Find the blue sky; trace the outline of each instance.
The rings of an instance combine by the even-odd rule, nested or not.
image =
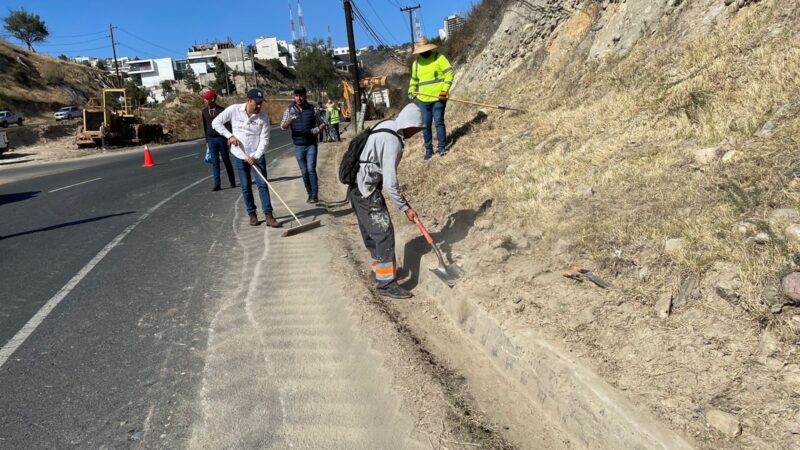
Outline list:
[[[107,35],[110,22],[116,27],[115,38],[119,43],[117,50],[118,56],[137,56],[141,58],[164,57],[182,58],[191,44],[228,39],[253,43],[258,36],[277,36],[281,39],[291,40],[288,0],[232,0],[224,1],[198,0],[188,1],[166,0],[140,0],[129,2],[114,0],[0,0],[0,16],[6,17],[8,10],[24,7],[27,11],[38,14],[45,21],[51,36],[46,42],[33,46],[41,53],[107,57],[111,56],[111,45]],[[431,37],[436,35],[444,17],[458,10],[464,15],[477,0],[353,0],[366,19],[389,45],[410,41],[407,13],[401,13],[398,6],[422,6],[417,12],[426,35]],[[347,46],[347,41],[342,0],[301,0],[304,21],[309,38],[328,38],[328,26],[336,47]],[[357,48],[376,44],[356,21],[355,30]],[[290,0],[298,32],[297,0]],[[18,41],[9,38],[1,27],[0,35],[19,45]]]

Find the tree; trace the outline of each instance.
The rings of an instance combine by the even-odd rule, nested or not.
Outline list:
[[[235,85],[231,78],[226,66],[224,62],[217,57],[215,60],[215,68],[214,72],[215,76],[215,80],[211,84],[211,88],[217,92],[226,92],[226,95],[230,95],[231,93],[236,91]]]
[[[317,100],[321,99],[321,92],[325,91],[331,83],[338,80],[334,66],[334,61],[332,55],[325,47],[324,42],[320,39],[316,39],[308,44],[301,44],[297,49],[297,53],[296,72],[301,83],[308,89],[314,92]]]
[[[148,97],[150,93],[149,89],[143,87],[139,87],[133,80],[126,80],[123,86],[125,88],[127,97],[136,100],[140,105],[147,103]]]
[[[68,57],[66,55],[62,54],[60,54],[59,56],[58,54],[58,59],[64,61],[68,61]]]
[[[173,81],[169,80],[163,80],[160,85],[165,98],[168,97],[174,93]]]
[[[195,73],[191,67],[192,66],[187,66],[187,67],[184,73],[183,79],[186,87],[193,92],[196,93],[200,92],[201,87],[197,80]]]
[[[4,18],[4,29],[8,31],[13,36],[26,44],[29,51],[35,52],[32,43],[43,42],[49,34],[44,22],[39,15],[29,13],[23,8],[16,10],[10,10],[9,15]]]
[[[246,48],[246,54],[252,58],[256,57],[254,56],[257,52],[257,48],[256,45],[252,44],[249,44]]]
[[[107,66],[104,60],[102,59],[98,59],[96,64],[96,68],[104,71],[107,70]]]
[[[335,102],[343,98],[343,86],[339,80],[331,80],[327,86],[325,91],[329,99],[333,100]]]

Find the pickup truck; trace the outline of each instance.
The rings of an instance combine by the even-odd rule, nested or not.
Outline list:
[[[9,124],[14,123],[22,127],[24,119],[23,116],[19,114],[15,114],[9,111],[0,111],[0,124],[3,128],[7,128]]]

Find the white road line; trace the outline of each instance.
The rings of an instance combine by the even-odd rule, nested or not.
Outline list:
[[[132,224],[125,229],[110,242],[52,297],[0,350],[0,369],[10,357],[30,336],[56,306],[85,278],[94,267],[136,227],[162,206],[182,193],[195,186],[207,180],[211,176],[207,176],[179,190],[149,209]]]
[[[272,152],[288,147],[295,144],[291,143],[288,143],[290,144],[283,145],[283,146],[271,149],[268,150],[267,153]]]
[[[95,181],[101,180],[103,178],[96,178],[94,179],[85,181],[74,184],[67,186],[59,188],[49,191],[49,193],[51,193],[77,186]]]
[[[190,155],[179,156],[181,157],[172,158],[171,161],[173,161],[177,160],[194,156],[199,156],[194,154],[188,154]]]

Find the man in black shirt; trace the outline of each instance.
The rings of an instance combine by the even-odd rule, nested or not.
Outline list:
[[[212,126],[212,121],[225,109],[216,104],[216,95],[213,90],[209,89],[202,94],[205,105],[201,113],[206,140],[212,159],[213,191],[220,191],[220,157],[224,163],[231,188],[236,187],[233,169],[230,159],[226,138],[218,133]]]

